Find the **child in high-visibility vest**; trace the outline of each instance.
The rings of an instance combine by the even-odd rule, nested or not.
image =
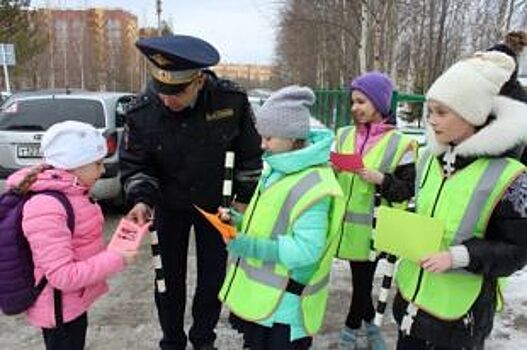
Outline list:
[[[358,160],[353,168],[347,168],[334,161],[333,165],[336,171],[338,180],[344,192],[344,197],[336,199],[332,214],[331,230],[338,234],[337,258],[349,260],[352,276],[352,298],[344,328],[340,333],[339,349],[354,349],[363,345],[367,341],[369,347],[375,350],[384,350],[386,346],[379,327],[372,323],[375,313],[371,295],[373,279],[378,257],[372,249],[372,234],[374,223],[374,209],[384,201],[388,204],[404,202],[413,197],[414,189],[416,146],[413,140],[396,131],[390,108],[393,87],[390,79],[384,74],[377,72],[368,72],[354,79],[350,84],[352,105],[351,109],[354,125],[342,128],[337,131],[335,150],[340,155],[353,155]]]
[[[245,347],[253,350],[310,349],[312,337],[321,327],[328,294],[332,255],[329,251],[332,241],[328,234],[328,219],[331,197],[341,195],[341,190],[328,163],[329,153],[333,139],[331,131],[324,129],[310,129],[310,117],[309,107],[313,105],[315,98],[314,93],[307,87],[289,86],[274,93],[257,112],[256,127],[262,138],[263,158],[267,165],[243,218],[240,229],[235,238],[229,241],[227,247],[231,257],[231,262],[219,297],[236,317],[236,329],[244,331]]]
[[[426,256],[418,262],[402,258],[396,276],[398,291],[393,304],[393,314],[399,326],[398,350],[431,349],[483,349],[485,338],[491,333],[495,311],[503,301],[501,277],[505,277],[524,267],[527,260],[527,241],[524,236],[527,231],[527,180],[526,167],[510,157],[510,151],[526,140],[527,124],[527,105],[504,96],[499,96],[499,91],[514,70],[514,61],[504,53],[490,51],[476,54],[453,65],[434,82],[426,94],[428,110],[428,148],[419,160],[417,168],[416,213],[442,221],[444,228],[440,252]]]

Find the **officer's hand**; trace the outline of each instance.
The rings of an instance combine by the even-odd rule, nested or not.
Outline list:
[[[230,210],[231,209],[223,207],[219,207],[218,210],[218,215],[221,221],[227,223],[231,223],[232,217],[231,219]]]
[[[452,256],[450,251],[446,251],[431,255],[426,257],[421,260],[421,264],[422,268],[429,272],[440,273],[450,269],[452,266]]]
[[[149,221],[152,220],[152,209],[147,205],[145,203],[139,202],[130,210],[126,217],[128,219],[136,223],[136,224],[143,225]]]

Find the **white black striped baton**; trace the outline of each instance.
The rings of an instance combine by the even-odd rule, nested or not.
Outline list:
[[[380,327],[382,326],[384,315],[386,311],[387,301],[391,287],[392,283],[393,275],[395,269],[395,265],[397,258],[395,255],[390,254],[386,254],[384,273],[378,299],[374,321],[373,320],[374,324]]]
[[[379,262],[380,264],[384,259],[386,262],[383,271],[384,272],[381,286],[375,312],[375,317],[373,323],[377,326],[381,327],[382,325],[387,305],[387,301],[391,287],[392,283],[393,274],[395,269],[395,263],[398,258],[394,255],[383,253]],[[377,257],[377,253],[374,248],[374,241],[373,238],[370,242],[370,252],[369,261],[375,261]],[[378,207],[375,207],[374,211],[373,224],[372,226],[375,231],[377,216],[377,211]]]
[[[228,209],[231,205],[232,195],[233,189],[234,171],[235,153],[232,151],[226,151],[225,153],[224,172],[224,176],[222,194],[221,207],[224,209]]]
[[[159,243],[157,232],[152,224],[150,227],[151,249],[154,269],[155,277],[155,283],[156,289],[158,293],[164,293],[167,291],[165,279],[160,252]]]

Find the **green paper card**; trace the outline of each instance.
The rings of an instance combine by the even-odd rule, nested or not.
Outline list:
[[[442,221],[436,218],[429,217],[385,206],[381,206],[378,211],[374,246],[377,251],[389,253],[400,257],[409,259],[415,262],[419,262],[425,256],[430,254],[439,252],[444,231],[444,225]]]

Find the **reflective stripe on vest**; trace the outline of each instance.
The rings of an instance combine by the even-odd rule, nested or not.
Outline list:
[[[401,140],[401,135],[394,133],[390,136],[384,152],[383,158],[380,164],[379,171],[383,173],[389,172],[391,164],[394,162],[394,158],[396,154],[399,144]],[[344,219],[346,223],[353,223],[362,225],[373,226],[374,208],[374,197],[372,197],[372,201],[369,210],[368,214],[361,213],[357,213],[352,211],[346,211]],[[349,131],[345,134],[348,135]]]
[[[317,184],[321,182],[322,180],[318,172],[312,172],[303,178],[292,188],[287,197],[281,209],[278,217],[272,230],[271,238],[276,239],[280,234],[284,234],[289,224],[291,214],[293,207],[303,195],[305,195],[309,189],[313,187]]]
[[[239,266],[247,275],[251,279],[260,283],[280,289],[284,289],[287,285],[290,277],[278,275],[274,272],[274,265],[265,265],[261,268],[257,268],[248,264],[245,259],[241,259]],[[306,296],[315,294],[328,285],[329,281],[329,274],[324,279],[313,285],[306,285],[302,292],[302,296]]]
[[[379,172],[385,173],[389,172],[391,164],[394,162],[394,158],[396,154],[400,140],[401,141],[402,136],[397,133],[392,133],[386,147],[383,159],[379,168]]]
[[[477,160],[448,179],[443,180],[441,164],[433,155],[423,162],[429,165],[421,167],[418,175],[421,179],[421,188],[417,195],[417,212],[426,215],[433,215],[445,222],[445,234],[442,245],[444,250],[447,246],[458,245],[471,238],[483,239],[488,220],[502,195],[519,173],[525,169],[520,163],[509,159],[483,159]],[[463,269],[453,270],[442,273],[431,273],[421,269],[417,263],[402,258],[396,278],[402,297],[430,314],[445,320],[457,320],[468,312],[481,291],[482,276],[471,273]],[[440,199],[434,213],[430,212],[438,198]],[[431,173],[423,179],[424,171]],[[435,193],[440,189],[441,193]],[[442,181],[446,181],[443,186]]]
[[[431,159],[431,155],[432,155],[430,148],[427,147],[419,157],[416,167],[415,188],[415,192],[417,192],[421,185],[422,178],[424,174],[424,169]]]
[[[338,145],[338,151],[341,152],[348,137],[351,132],[351,131],[355,128],[350,126],[350,127],[345,128],[340,136],[339,142]]]
[[[491,162],[480,179],[473,193],[458,229],[451,245],[457,245],[471,238],[472,238],[477,222],[483,210],[483,208],[488,197],[491,193],[497,181],[507,166],[508,164],[507,159],[496,159]]]
[[[350,211],[347,211],[345,217],[345,221],[348,223],[352,223],[366,225],[371,225],[373,221],[373,212],[372,214],[368,214],[354,213]]]

